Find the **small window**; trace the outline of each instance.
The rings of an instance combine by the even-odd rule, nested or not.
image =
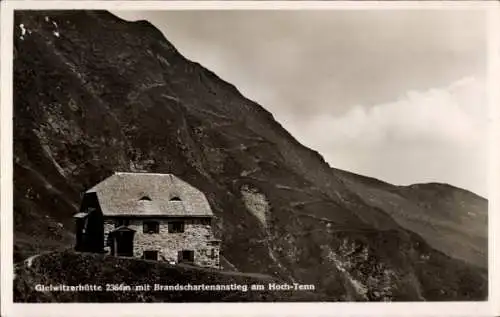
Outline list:
[[[153,260],[157,261],[158,259],[158,251],[157,251],[147,250],[149,251],[144,251],[143,255],[143,259],[148,260]]]
[[[181,201],[181,199],[177,196],[175,196],[171,198],[170,201]]]
[[[148,196],[144,196],[139,199],[141,201],[152,201],[152,199]]]
[[[177,221],[173,222],[169,222],[168,227],[168,232],[171,233],[183,233],[185,228],[184,223],[185,222],[180,221]]]
[[[117,228],[121,226],[128,226],[130,222],[129,219],[116,219],[115,222],[115,228]]]
[[[159,232],[159,223],[156,221],[144,221],[143,226],[143,233],[152,234],[160,233]]]
[[[202,225],[211,225],[211,220],[208,218],[203,218],[201,221]]]
[[[178,262],[194,262],[194,251],[190,250],[181,250],[183,251],[179,251],[178,260]]]

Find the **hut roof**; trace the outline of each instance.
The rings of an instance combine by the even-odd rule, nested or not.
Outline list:
[[[158,216],[181,217],[212,217],[213,215],[210,206],[206,197],[201,191],[180,179],[174,175],[170,174],[140,173],[116,172],[115,174],[105,179],[87,191],[86,193],[96,193],[101,209],[104,216]]]

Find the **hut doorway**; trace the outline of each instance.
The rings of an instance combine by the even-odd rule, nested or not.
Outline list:
[[[111,254],[117,256],[133,257],[133,251],[134,247],[133,243],[135,232],[135,230],[125,227],[121,227],[114,230],[110,233],[112,241],[111,248]]]

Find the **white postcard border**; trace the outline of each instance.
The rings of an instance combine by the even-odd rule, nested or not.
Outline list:
[[[500,277],[498,272],[500,265],[497,254],[499,244],[497,231],[500,227],[500,218],[498,214],[500,207],[500,149],[500,130],[498,126],[500,119],[500,91],[499,87],[500,31],[499,6],[497,2],[481,1],[431,1],[427,2],[409,1],[390,2],[370,1],[353,2],[345,1],[332,2],[324,1],[112,1],[18,1],[1,2],[1,113],[0,135],[1,145],[0,169],[1,187],[1,274],[2,316],[81,316],[168,316],[172,315],[195,316],[232,316],[236,315],[255,316],[275,316],[279,315],[292,316],[326,315],[341,316],[441,316],[492,316],[500,314],[499,294]],[[13,11],[29,9],[95,9],[118,10],[250,10],[305,10],[330,9],[357,10],[430,9],[445,10],[450,8],[468,10],[489,10],[488,26],[489,38],[489,80],[488,85],[491,120],[490,131],[490,165],[489,230],[489,299],[484,302],[344,303],[176,303],[146,304],[142,303],[90,304],[75,303],[67,304],[14,304],[12,295],[13,283],[13,204],[12,200],[13,194],[12,112],[13,36]]]

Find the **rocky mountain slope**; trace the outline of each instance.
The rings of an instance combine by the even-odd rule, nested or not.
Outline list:
[[[435,248],[452,257],[457,258],[482,268],[487,268],[488,263],[487,248],[487,215],[488,205],[486,200],[468,191],[443,184],[434,183],[397,187],[379,181],[337,170],[338,174],[342,176],[346,184],[368,204],[376,208],[381,208],[389,214],[402,226],[421,235]]]
[[[316,295],[333,301],[352,300],[479,300],[487,297],[486,243],[487,200],[470,193],[445,185],[433,184],[399,187],[329,167],[318,153],[301,145],[261,106],[241,95],[237,89],[197,63],[185,59],[159,31],[146,21],[126,22],[104,11],[18,11],[15,18],[14,68],[14,181],[15,260],[19,261],[38,252],[65,248],[73,244],[71,215],[77,211],[81,192],[116,171],[140,171],[173,173],[205,192],[217,218],[216,234],[223,239],[222,252],[228,264],[239,271],[267,274],[284,281],[316,285]]]

